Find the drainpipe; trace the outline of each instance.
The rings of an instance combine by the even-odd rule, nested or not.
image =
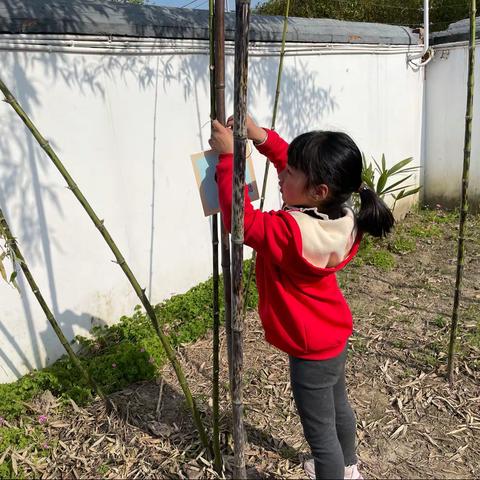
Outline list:
[[[422,54],[415,54],[408,57],[408,62],[412,64],[416,68],[418,68],[427,65],[433,58],[434,54],[434,50],[429,45],[429,0],[424,0],[424,48]],[[425,59],[419,63],[415,62],[415,60],[419,59]]]

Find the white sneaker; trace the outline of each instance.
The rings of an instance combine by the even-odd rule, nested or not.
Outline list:
[[[344,479],[347,480],[364,480],[362,475],[361,474],[358,469],[358,464],[353,464],[355,465],[346,466],[345,468]]]
[[[303,465],[305,474],[306,474],[307,478],[311,480],[315,480],[315,469],[314,460],[313,458],[311,459],[305,460]]]
[[[356,464],[345,467],[344,480],[363,480],[363,476],[361,474],[358,469],[358,465]],[[304,470],[306,475],[308,479],[315,480],[315,467],[313,459],[309,459],[304,462]]]

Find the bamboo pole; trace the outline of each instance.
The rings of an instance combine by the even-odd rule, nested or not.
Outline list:
[[[216,119],[224,126],[226,121],[225,102],[225,37],[224,14],[224,5],[223,0],[215,0],[215,75]],[[231,283],[230,260],[230,240],[229,235],[222,220],[221,225],[221,258],[224,289],[224,313],[227,344],[227,352],[230,386],[232,377],[232,339],[231,316]]]
[[[90,385],[105,402],[108,408],[115,408],[110,399],[106,396],[102,389],[94,380],[76,355],[47,304],[26,263],[25,259],[18,246],[16,239],[12,234],[3,212],[0,207],[0,236],[5,238],[7,245],[7,251],[12,250],[15,260],[20,266],[30,287],[46,317],[71,360]]]
[[[474,78],[475,54],[476,32],[476,0],[471,0],[470,17],[469,65],[468,70],[467,97],[465,124],[464,153],[462,180],[462,193],[459,226],[457,257],[457,264],[455,290],[450,333],[447,370],[447,378],[451,384],[454,380],[454,360],[455,346],[458,318],[458,312],[460,300],[464,265],[464,234],[466,221],[468,210],[468,191],[471,149],[472,126],[473,112]]]
[[[246,159],[247,133],[246,127],[247,105],[248,55],[248,43],[250,8],[250,0],[236,0],[234,96],[234,167],[232,191],[232,284],[232,332],[233,362],[232,395],[233,423],[234,453],[234,478],[239,479],[246,478],[245,460],[244,456],[245,432],[243,421],[242,377],[243,369],[243,332],[244,328],[243,309],[243,302],[244,298],[242,286],[243,266],[245,169]]]
[[[212,456],[212,449],[202,423],[199,412],[188,385],[181,366],[167,337],[161,329],[152,306],[145,292],[141,287],[104,224],[99,218],[86,199],[50,145],[41,134],[1,79],[0,82],[0,89],[5,96],[5,100],[15,111],[62,175],[70,189],[87,213],[112,251],[118,264],[124,272],[144,307],[165,350],[167,356],[173,367],[185,396],[187,404],[191,411],[202,443],[208,454]]]
[[[212,215],[212,240],[213,282],[213,336],[212,355],[213,359],[212,378],[212,405],[213,427],[213,441],[214,463],[215,470],[219,475],[222,470],[222,459],[220,447],[219,416],[219,332],[220,328],[219,311],[219,287],[218,232],[218,214]],[[214,19],[214,0],[209,0],[209,19],[210,75],[210,103],[211,101],[210,115],[212,122],[216,117],[215,78],[215,63],[214,40],[215,36]]]
[[[271,124],[271,130],[275,130],[280,91],[281,81],[283,70],[283,64],[285,53],[286,36],[288,27],[288,23],[290,0],[286,0],[284,19],[283,25],[282,40],[279,63],[277,75],[276,89]],[[248,304],[248,299],[251,281],[252,278],[256,260],[256,251],[254,251],[252,255],[251,263],[249,268],[248,275],[245,287],[245,299],[243,315],[245,316]],[[261,193],[259,210],[263,211],[265,199],[270,163],[269,159],[266,159]]]

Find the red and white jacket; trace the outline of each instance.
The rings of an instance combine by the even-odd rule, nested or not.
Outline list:
[[[314,360],[333,358],[341,353],[352,331],[352,314],[338,286],[335,273],[351,261],[358,251],[361,235],[356,229],[354,216],[350,209],[345,209],[345,215],[339,219],[317,218],[297,209],[263,212],[253,207],[245,192],[244,243],[257,251],[256,279],[259,296],[259,313],[268,342],[292,356]],[[220,206],[226,229],[231,230],[233,154],[222,154],[216,169]],[[288,144],[273,131],[267,130],[267,140],[256,148],[271,160],[279,173],[286,167]]]

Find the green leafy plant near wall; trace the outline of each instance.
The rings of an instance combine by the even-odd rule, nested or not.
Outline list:
[[[159,368],[167,361],[165,353],[149,319],[138,305],[131,316],[123,316],[118,323],[109,327],[97,327],[93,329],[91,338],[78,337],[74,340],[79,344],[82,361],[92,376],[107,393],[117,391],[135,382],[154,378]],[[0,417],[9,420],[16,418],[25,413],[27,408],[25,403],[46,390],[63,399],[72,398],[77,404],[84,404],[92,398],[92,390],[68,357],[63,357],[52,365],[42,370],[31,372],[15,382],[7,384],[0,384]],[[212,326],[212,280],[210,279],[194,287],[184,294],[174,296],[155,307],[155,312],[175,348],[181,345],[195,340],[205,334]],[[249,296],[249,308],[255,308],[259,298],[253,282]],[[246,261],[244,268],[248,268],[250,261]],[[219,298],[223,298],[222,291]],[[223,313],[223,303],[221,307]]]
[[[362,180],[369,188],[373,190],[383,199],[389,194],[394,198],[394,203],[391,210],[394,210],[397,202],[402,199],[415,194],[422,188],[406,184],[420,167],[414,166],[409,166],[413,160],[413,157],[406,158],[398,162],[391,167],[387,169],[385,155],[383,154],[380,162],[378,162],[372,157],[373,163],[367,163],[366,156],[362,154],[363,167],[362,174]],[[401,179],[391,182],[392,177],[401,176]],[[357,197],[356,202],[359,202]]]

